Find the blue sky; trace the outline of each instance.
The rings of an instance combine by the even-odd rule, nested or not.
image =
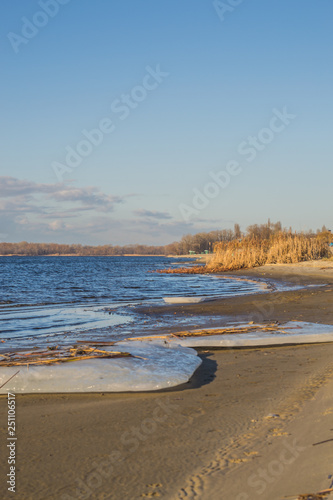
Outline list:
[[[331,126],[333,113],[332,88],[332,2],[302,0],[271,2],[256,0],[195,1],[191,0],[124,0],[120,2],[105,0],[2,0],[0,10],[1,106],[0,241],[52,241],[68,243],[113,244],[141,243],[162,244],[179,239],[183,234],[232,227],[237,221],[244,230],[249,224],[265,222],[268,218],[299,230],[315,229],[323,225],[332,226]]]

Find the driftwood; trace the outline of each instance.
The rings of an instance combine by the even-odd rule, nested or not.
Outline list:
[[[83,346],[79,348],[72,348],[52,349],[48,351],[21,352],[13,353],[7,353],[0,356],[0,367],[7,367],[25,365],[47,365],[67,362],[88,360],[88,359],[133,357],[135,358],[144,359],[126,352],[108,351],[90,347]]]
[[[146,359],[139,356],[135,356],[127,352],[107,351],[97,347],[113,346],[118,341],[78,341],[79,346],[67,347],[52,346],[45,350],[37,349],[32,352],[15,352],[0,354],[0,367],[7,367],[25,365],[50,365],[60,363],[102,358],[116,358],[131,357],[141,359]],[[298,326],[281,328],[275,323],[271,323],[266,325],[254,325],[250,324],[239,328],[235,327],[181,331],[169,334],[140,337],[133,337],[122,339],[129,341],[134,341],[163,340],[168,341],[188,337],[199,337],[219,335],[241,334],[259,331],[263,332],[280,333],[289,333],[285,330],[291,330],[301,328]]]
[[[299,329],[299,326],[291,327],[279,328],[279,326],[275,324],[269,324],[267,325],[251,325],[238,328],[234,327],[219,328],[211,329],[194,330],[182,331],[163,335],[159,335],[142,337],[135,337],[127,338],[124,340],[137,341],[135,340],[143,341],[160,339],[165,340],[171,340],[172,337],[176,338],[209,336],[218,335],[240,334],[254,332],[259,331],[263,332],[280,333],[289,333],[285,330]]]

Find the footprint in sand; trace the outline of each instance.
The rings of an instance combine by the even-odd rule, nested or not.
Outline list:
[[[248,456],[258,455],[258,452],[256,451],[251,451],[249,452],[244,452],[245,455]]]
[[[141,494],[141,497],[149,498],[156,497],[160,497],[161,495],[161,493],[157,491],[156,490],[162,487],[162,484],[158,483],[154,484],[149,484],[145,486],[148,488],[153,489],[153,491],[146,492]]]
[[[272,429],[271,429],[268,431],[272,434],[270,435],[274,437],[284,436],[288,436],[289,434],[288,432],[284,432],[280,429],[276,428]]]
[[[238,464],[243,463],[249,461],[245,458],[238,458],[240,459],[234,458],[236,459],[232,458],[229,458],[229,462],[231,463]]]

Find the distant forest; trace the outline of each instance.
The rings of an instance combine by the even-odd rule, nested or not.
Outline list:
[[[10,243],[4,242],[0,243],[0,255],[19,255],[36,256],[59,255],[96,256],[150,255],[186,255],[192,252],[199,254],[206,252],[213,252],[215,243],[228,242],[246,237],[261,237],[265,238],[269,235],[282,231],[281,223],[272,223],[268,220],[267,224],[259,225],[255,224],[248,227],[245,233],[241,232],[239,224],[235,224],[233,230],[227,229],[198,233],[194,235],[189,234],[182,237],[180,241],[171,243],[163,246],[152,246],[135,244],[122,246],[106,245],[93,246],[77,244],[39,243],[29,243],[25,241],[17,243]],[[316,235],[311,230],[305,234],[310,237]],[[328,231],[324,225],[320,231],[318,229],[316,233]],[[283,230],[284,231],[292,232],[291,228]]]

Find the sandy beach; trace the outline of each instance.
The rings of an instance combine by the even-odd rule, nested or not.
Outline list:
[[[138,500],[144,498],[179,499],[276,500],[329,489],[332,483],[333,343],[250,349],[200,349],[199,354],[204,361],[189,383],[170,390],[148,393],[17,396],[17,499],[95,499]],[[330,262],[268,266],[233,275],[287,282],[305,287],[296,290],[230,298],[192,305],[149,309],[149,314],[159,316],[165,314],[190,315],[219,316],[222,325],[231,319],[242,321],[285,321],[296,320],[333,324],[333,268]],[[4,396],[0,400],[1,453],[5,458],[7,434],[6,420],[7,400]],[[1,498],[11,498],[12,494],[6,491],[7,462],[3,459],[0,466]]]

